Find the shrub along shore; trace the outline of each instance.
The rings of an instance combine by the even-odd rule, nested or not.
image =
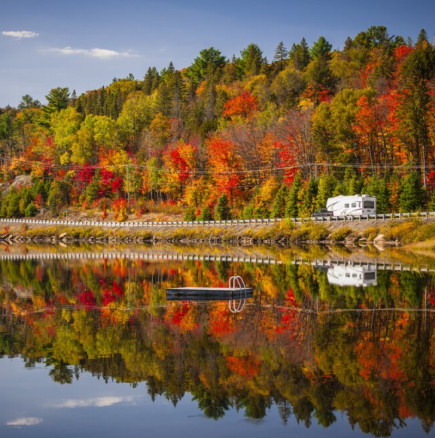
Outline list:
[[[133,228],[113,229],[97,227],[69,227],[58,225],[43,227],[24,225],[6,226],[0,236],[0,241],[7,243],[24,243],[28,242],[43,243],[55,243],[59,242],[68,243],[78,242],[103,243],[138,243],[151,242],[196,243],[208,242],[217,244],[222,243],[238,245],[252,245],[265,243],[284,246],[296,243],[345,243],[352,244],[373,242],[380,245],[398,245],[435,240],[435,221],[425,221],[414,219],[403,221],[394,220],[382,221],[372,221],[364,223],[333,223],[327,224],[311,223],[295,224],[288,220],[271,225],[244,226],[191,228],[186,227],[145,229]],[[433,247],[435,251],[435,242]]]

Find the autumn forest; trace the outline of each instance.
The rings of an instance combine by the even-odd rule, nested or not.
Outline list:
[[[251,44],[229,60],[213,47],[202,50],[189,66],[178,71],[171,62],[159,72],[154,66],[144,70],[144,78],[114,78],[111,84],[78,95],[68,88],[56,87],[47,93],[45,105],[25,94],[17,108],[0,108],[0,179],[3,185],[0,217],[34,216],[42,210],[58,217],[67,209],[95,212],[104,219],[110,215],[118,221],[152,212],[181,215],[185,220],[308,216],[324,205],[331,195],[365,193],[378,196],[378,212],[435,210],[435,49],[422,29],[415,42],[390,34],[384,26],[374,26],[344,41],[341,49],[335,48],[322,36],[310,47],[304,39],[296,43],[279,43],[272,60],[268,62],[259,46]]]

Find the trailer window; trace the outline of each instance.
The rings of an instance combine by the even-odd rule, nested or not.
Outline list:
[[[349,208],[349,204],[345,204],[345,208]]]
[[[364,273],[364,279],[367,280],[375,280],[376,278],[376,273],[374,272],[368,272]]]
[[[364,201],[363,204],[363,208],[374,209],[374,201]]]
[[[351,205],[353,208],[356,207],[356,203],[352,203]]]

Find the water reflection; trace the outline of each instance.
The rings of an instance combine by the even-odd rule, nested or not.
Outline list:
[[[265,418],[271,406],[276,406],[283,424],[293,419],[308,428],[315,422],[327,428],[339,420],[339,412],[345,413],[348,423],[376,436],[387,436],[413,418],[419,418],[422,431],[431,431],[435,417],[435,362],[434,315],[435,299],[434,275],[429,273],[390,271],[347,266],[329,266],[326,272],[310,264],[263,264],[192,260],[182,262],[121,259],[106,260],[20,260],[0,260],[0,352],[3,357],[22,355],[28,368],[40,363],[47,364],[52,381],[64,384],[76,383],[86,371],[99,378],[136,385],[145,381],[150,399],[163,395],[175,405],[189,393],[203,413],[210,418],[223,418],[232,409],[236,409],[252,420]],[[181,286],[224,287],[230,275],[241,275],[254,290],[242,313],[231,313],[227,300],[222,302],[167,301],[165,290]]]
[[[363,266],[356,266],[336,265],[328,268],[327,277],[330,284],[341,286],[354,286],[356,287],[377,286],[377,271]]]

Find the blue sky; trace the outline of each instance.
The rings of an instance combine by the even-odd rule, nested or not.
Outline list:
[[[433,42],[435,27],[435,2],[427,0],[369,0],[363,1],[321,0],[215,0],[164,0],[160,1],[138,0],[76,0],[72,2],[60,0],[2,0],[0,16],[0,107],[7,105],[17,106],[24,94],[28,94],[44,103],[50,89],[59,86],[82,92],[109,84],[114,77],[124,77],[131,73],[137,78],[142,78],[150,65],[162,69],[172,60],[176,68],[188,67],[202,48],[215,47],[228,57],[236,55],[251,42],[257,43],[270,61],[273,57],[274,51],[280,40],[288,47],[305,37],[310,45],[322,35],[336,48],[342,47],[347,36],[353,36],[373,25],[386,25],[390,35],[401,35],[415,40],[421,28],[425,28]]]

